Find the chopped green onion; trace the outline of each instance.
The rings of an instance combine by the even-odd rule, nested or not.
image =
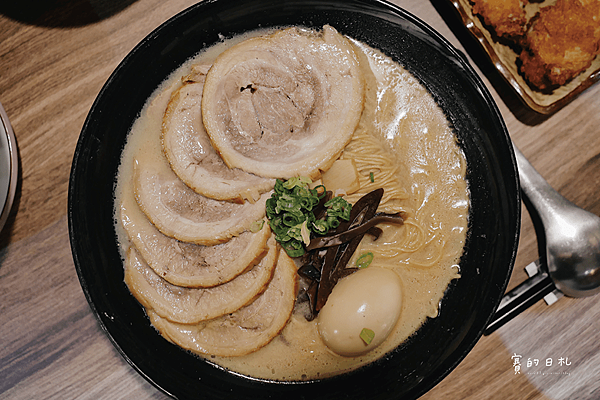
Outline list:
[[[374,173],[372,172],[370,172],[369,177],[370,180],[373,184],[374,180]]]
[[[310,185],[313,181],[308,177],[303,176],[299,177],[293,177],[283,183],[283,186],[287,189],[292,189],[296,186],[302,187],[306,185]]]
[[[253,233],[259,232],[263,227],[265,222],[264,219],[263,220],[259,220],[252,222],[249,229]]]
[[[373,330],[367,328],[363,328],[360,334],[360,338],[368,345],[371,343],[374,338],[375,334]]]
[[[357,259],[356,264],[359,269],[367,268],[371,263],[373,260],[374,256],[372,252],[368,252],[363,254]]]
[[[307,177],[293,177],[286,181],[277,178],[273,193],[266,203],[266,212],[270,226],[277,240],[291,257],[299,257],[305,253],[304,246],[310,243],[311,234],[324,235],[330,230],[336,228],[342,220],[348,221],[350,217],[351,204],[339,196],[325,202],[326,212],[325,217],[317,220],[313,211],[325,194],[325,188],[321,185],[311,189],[309,185],[313,182]]]
[[[330,200],[325,203],[325,207],[329,207],[327,213],[328,217],[336,217],[341,218],[348,221],[350,217],[351,205],[345,200],[341,197],[337,196],[330,199]]]
[[[304,221],[301,226],[300,233],[301,231],[301,236],[303,240],[304,245],[308,246],[310,243],[310,232],[308,228],[307,221]]]

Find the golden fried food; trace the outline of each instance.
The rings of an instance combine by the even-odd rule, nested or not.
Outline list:
[[[498,37],[518,41],[525,33],[526,29],[527,19],[524,7],[528,0],[473,0],[473,13],[481,16],[484,20],[485,24],[492,28]]]
[[[541,8],[539,14],[533,21],[525,39],[525,46],[519,57],[522,63],[520,70],[526,80],[533,86],[541,90],[548,90],[567,83],[590,66],[593,60],[599,52],[600,44],[600,0],[558,0],[555,5]]]

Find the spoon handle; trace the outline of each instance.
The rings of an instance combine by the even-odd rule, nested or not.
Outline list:
[[[518,166],[520,185],[524,194],[532,204],[545,226],[554,216],[558,209],[568,205],[571,203],[550,186],[550,185],[534,167],[530,163],[514,144],[513,146]]]
[[[539,268],[541,261],[539,260],[535,262],[538,272],[504,295],[495,314],[484,332],[486,336],[490,334],[520,313],[543,298],[550,293],[552,293],[556,288],[552,280],[544,268]]]

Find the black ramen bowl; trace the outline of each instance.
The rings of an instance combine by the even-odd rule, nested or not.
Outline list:
[[[465,58],[442,37],[421,21],[398,7],[375,0],[216,0],[202,2],[173,17],[149,35],[125,58],[106,83],[92,107],[81,133],[74,157],[70,180],[68,213],[71,245],[75,264],[83,290],[102,327],[120,353],[140,374],[157,387],[176,398],[243,398],[412,399],[424,394],[454,369],[478,341],[491,318],[504,292],[511,273],[518,241],[520,218],[520,196],[514,156],[507,131],[492,97]],[[380,360],[353,372],[317,381],[283,383],[253,379],[229,372],[178,348],[161,337],[150,324],[142,306],[132,296],[123,281],[123,268],[114,227],[113,196],[120,157],[130,128],[153,90],[177,67],[204,48],[231,36],[259,28],[292,25],[319,27],[329,23],[342,33],[379,49],[410,71],[430,92],[452,124],[460,146],[466,155],[471,202],[467,242],[460,263],[462,277],[452,282],[442,301],[440,316],[427,321],[413,337]]]

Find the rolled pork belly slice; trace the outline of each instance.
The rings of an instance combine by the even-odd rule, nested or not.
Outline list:
[[[283,29],[272,34],[248,39],[227,49],[216,58],[206,77],[202,101],[202,119],[213,146],[230,168],[238,168],[258,176],[287,179],[294,176],[308,176],[315,179],[335,161],[351,138],[363,110],[364,94],[364,81],[357,56],[350,41],[330,26],[325,26],[321,32],[297,28]]]
[[[178,177],[188,186],[204,196],[218,200],[229,200],[241,202],[247,199],[254,201],[258,199],[262,193],[270,191],[274,185],[274,179],[263,178],[246,172],[237,168],[228,168],[213,147],[202,122],[201,103],[205,77],[209,66],[200,64],[192,67],[190,74],[183,79],[183,85],[172,94],[163,119],[162,132],[162,146],[171,167]]]
[[[134,296],[144,307],[152,309],[160,316],[170,321],[185,324],[193,324],[231,313],[250,303],[265,290],[272,279],[279,251],[273,238],[269,243],[269,251],[256,266],[227,283],[210,288],[186,288],[170,284],[151,269],[139,254],[135,247],[130,247],[125,264],[125,281],[129,289]]]
[[[204,245],[214,245],[223,243],[247,230],[255,223],[263,219],[266,215],[265,204],[271,193],[263,193],[255,203],[248,202],[238,203],[211,199],[195,192],[182,182],[173,172],[163,157],[157,160],[141,152],[134,160],[133,186],[136,200],[141,209],[148,218],[163,234],[181,241]]]
[[[183,242],[162,234],[147,218],[139,208],[134,198],[132,191],[125,191],[121,197],[120,216],[121,222],[129,238],[149,266],[161,277],[171,284],[188,287],[211,287],[228,282],[257,264],[268,251],[267,241],[271,234],[269,224],[264,222],[261,229],[255,232],[251,231],[246,231],[222,244],[211,246],[206,246]]]
[[[239,356],[248,354],[258,350],[270,342],[286,325],[292,313],[296,295],[296,264],[281,250],[273,278],[264,293],[251,303],[233,313],[193,325],[186,325],[174,323],[160,317],[152,310],[148,310],[148,314],[153,325],[164,337],[181,347],[196,353],[220,356]]]

